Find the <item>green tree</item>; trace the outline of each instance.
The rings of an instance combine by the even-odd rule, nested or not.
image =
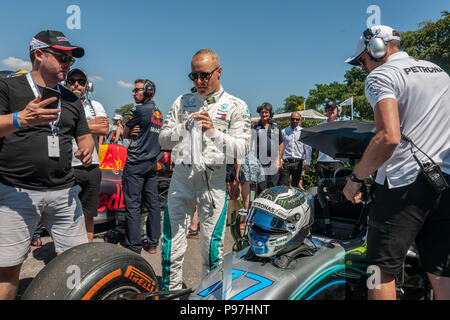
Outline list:
[[[419,29],[415,31],[409,31],[401,33],[401,49],[405,51],[410,55],[418,59],[424,59],[434,62],[448,72],[450,72],[450,13],[447,11],[441,11],[442,18],[435,22],[427,21],[419,23]]]
[[[350,86],[351,86],[356,82],[364,82],[368,74],[367,72],[358,67],[353,67],[349,70],[347,70],[344,76],[346,84]]]
[[[298,111],[297,107],[302,104],[305,100],[304,96],[299,96],[292,94],[284,100],[284,104],[282,107],[278,107],[275,111],[276,114],[291,112]]]
[[[128,104],[127,104],[118,109],[115,110],[115,114],[116,113],[122,116],[124,120],[125,123],[127,118],[128,119],[131,110],[134,106],[134,104],[130,103]]]
[[[309,91],[309,95],[307,99],[306,104],[307,109],[314,109],[319,111],[323,111],[323,106],[328,100],[341,101],[346,100],[342,98],[347,96],[351,93],[348,85],[335,81],[329,84],[315,84],[316,88]]]
[[[301,105],[305,100],[306,99],[302,96],[292,95],[294,94],[292,94],[284,100],[284,112],[291,112],[298,111],[297,107]]]
[[[364,90],[365,85],[364,82],[368,74],[358,67],[353,67],[344,74],[344,83],[336,82],[336,81],[329,84],[315,84],[316,88],[309,91],[309,96],[306,103],[308,109],[312,108],[317,110],[322,111],[325,103],[329,100],[333,100],[339,103],[353,96],[353,113],[354,119],[362,119],[373,120],[373,112],[370,105],[366,100]],[[341,108],[341,116],[351,117],[351,109],[348,105]]]

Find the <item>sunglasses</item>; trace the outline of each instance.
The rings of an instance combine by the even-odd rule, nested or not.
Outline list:
[[[209,80],[214,72],[217,70],[218,70],[219,67],[216,67],[213,71],[209,72],[191,72],[188,76],[192,81],[196,81],[199,77],[202,80]]]
[[[302,119],[298,118],[292,118],[289,120],[294,121],[299,121]]]
[[[75,57],[74,59],[73,57],[62,53],[56,52],[49,50],[41,50],[43,51],[51,54],[58,57],[59,61],[62,63],[69,63],[69,65],[73,65],[75,61]]]
[[[79,85],[84,86],[85,86],[87,81],[85,80],[87,79],[68,79],[67,82],[69,85],[73,85],[78,82]]]
[[[134,93],[138,92],[140,90],[144,90],[144,88],[135,88],[131,91]]]

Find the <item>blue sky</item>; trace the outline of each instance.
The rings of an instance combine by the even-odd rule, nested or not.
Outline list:
[[[307,96],[316,83],[342,82],[346,70],[351,68],[343,61],[353,53],[358,39],[374,12],[366,13],[370,4],[379,6],[381,23],[402,31],[416,30],[421,21],[435,21],[441,17],[440,11],[450,10],[449,0],[422,1],[418,0],[400,1],[329,0],[299,1],[232,0],[224,1],[127,1],[81,0],[9,1],[1,0],[2,18],[0,22],[0,38],[3,44],[0,48],[0,70],[14,70],[29,62],[28,46],[33,36],[41,30],[49,29],[62,31],[73,44],[83,46],[87,52],[84,57],[77,60],[74,66],[84,69],[94,81],[94,92],[90,97],[101,102],[111,119],[115,109],[133,101],[129,86],[137,78],[147,78],[156,82],[157,90],[155,101],[165,116],[176,97],[189,91],[193,84],[186,75],[190,72],[190,58],[200,48],[211,48],[219,54],[223,68],[222,85],[230,93],[246,101],[254,117],[258,105],[266,101],[270,102],[276,107],[282,106],[285,98],[292,94]],[[80,8],[80,29],[69,29],[66,22],[74,16],[66,10],[73,4]]]

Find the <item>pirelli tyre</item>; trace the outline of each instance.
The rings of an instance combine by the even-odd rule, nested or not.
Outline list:
[[[158,284],[156,276],[152,267],[145,259],[129,250],[109,243],[88,243],[73,248],[56,257],[42,270],[36,276],[23,294],[22,299],[29,300],[107,300],[136,299],[141,294],[158,292]]]

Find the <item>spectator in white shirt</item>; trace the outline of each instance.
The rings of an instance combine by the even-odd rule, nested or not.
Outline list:
[[[282,168],[279,173],[279,185],[283,185],[288,186],[290,177],[292,176],[292,182],[290,186],[304,188],[300,184],[303,168],[303,166],[308,173],[311,160],[311,147],[299,141],[302,128],[301,125],[302,119],[300,113],[296,112],[293,112],[290,117],[290,126],[282,130],[282,137],[284,144],[284,152],[282,158]]]

